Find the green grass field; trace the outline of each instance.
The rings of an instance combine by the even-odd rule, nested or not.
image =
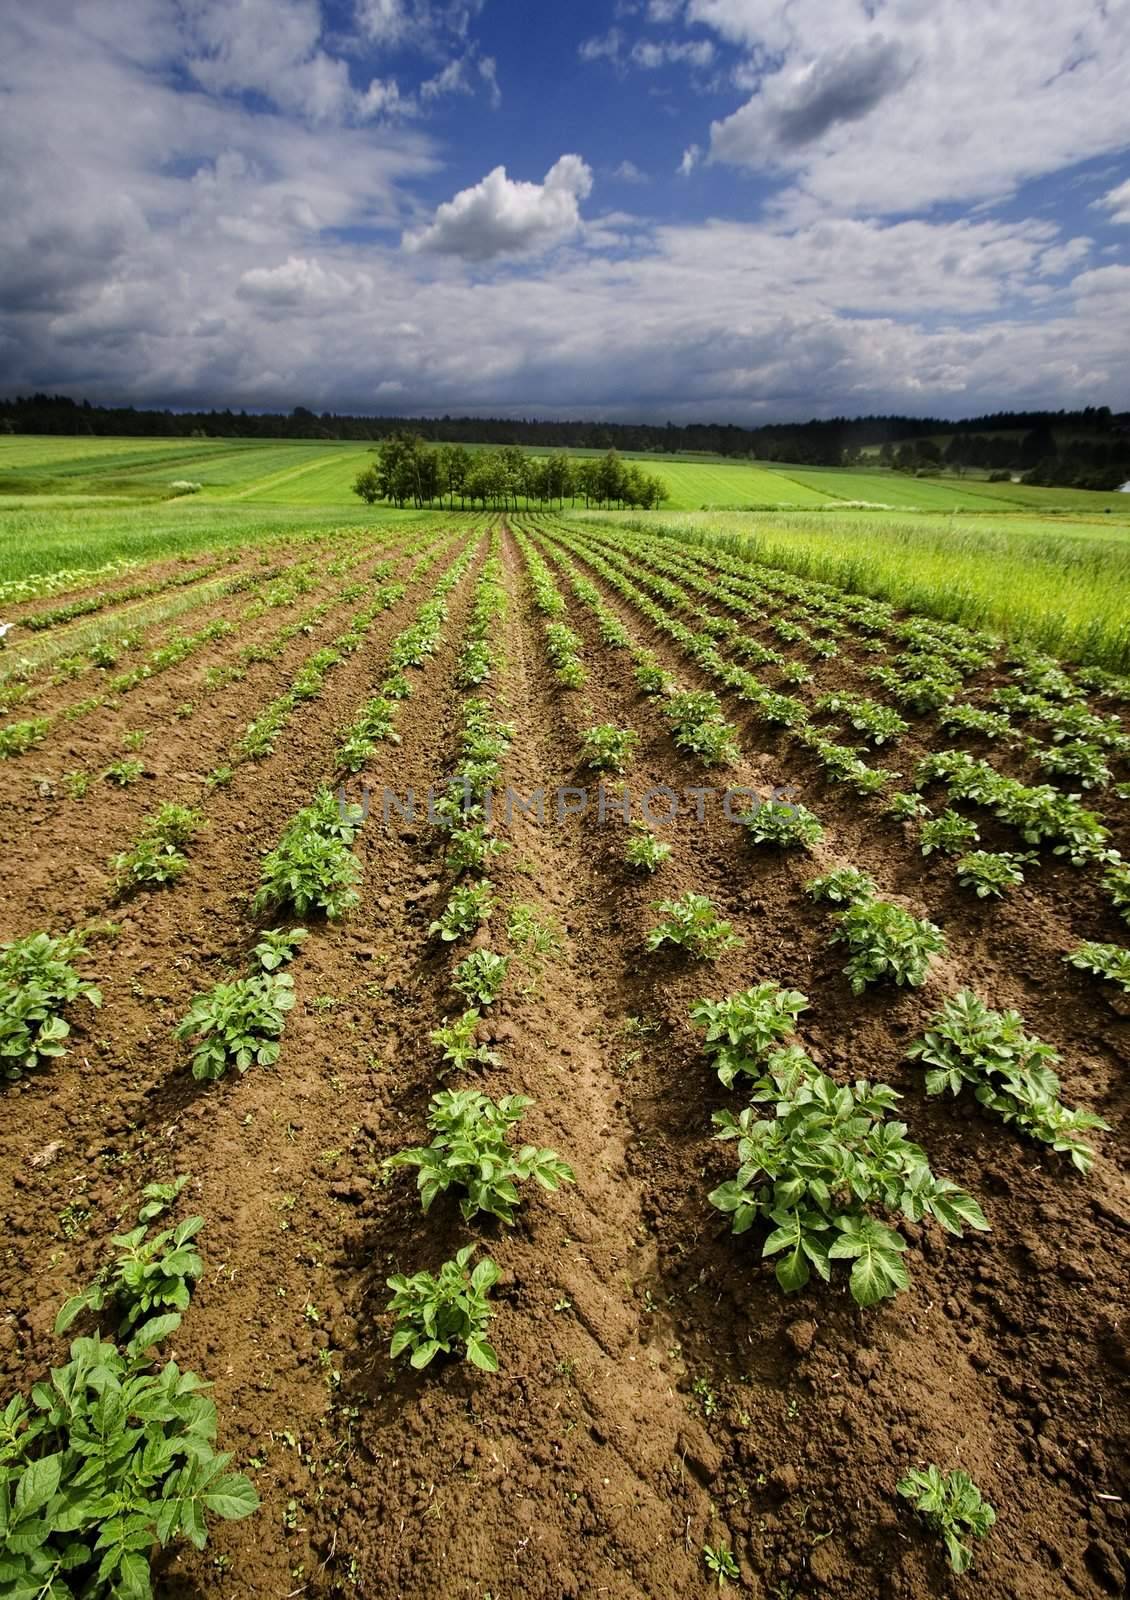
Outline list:
[[[918,480],[883,471],[793,468],[781,465],[647,457],[649,469],[662,474],[672,495],[668,506],[646,522],[666,521],[697,538],[720,539],[796,572],[827,579],[933,615],[1018,634],[1066,656],[1130,667],[1130,497],[967,480]],[[54,572],[97,568],[116,560],[142,561],[309,530],[389,521],[396,511],[363,506],[351,493],[352,480],[373,449],[364,443],[206,440],[111,440],[0,436],[0,586]],[[179,479],[201,484],[200,492],[178,495],[170,486]]]
[[[671,528],[683,537],[720,545],[782,568],[891,601],[907,609],[1026,640],[1065,658],[1098,663],[1119,671],[1130,670],[1130,528],[1112,519],[1049,522],[1024,516],[1014,520],[869,513],[846,510],[834,516],[797,514],[753,517],[733,512],[689,514],[642,519],[639,526]]]
[[[371,459],[372,446],[364,443],[206,440],[149,440],[0,436],[0,514],[16,497],[29,499],[83,493],[107,500],[167,500],[178,479],[201,484],[202,497],[308,507],[356,506],[350,487],[359,469]],[[992,514],[1010,510],[1059,515],[1084,511],[1130,518],[1130,495],[1039,488],[971,479],[916,479],[881,470],[799,468],[774,464],[638,457],[663,478],[671,495],[667,509],[675,511],[734,508],[753,510],[841,509],[852,504],[863,509]]]

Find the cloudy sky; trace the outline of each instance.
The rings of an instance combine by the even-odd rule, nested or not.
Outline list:
[[[0,394],[42,389],[139,404],[286,407],[757,421],[878,410],[957,415],[1012,405],[1130,404],[1130,0],[557,0],[38,0],[6,6],[0,68]]]

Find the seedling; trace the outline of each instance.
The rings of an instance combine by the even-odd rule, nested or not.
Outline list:
[[[0,946],[0,1068],[8,1079],[15,1079],[44,1061],[65,1055],[64,1042],[71,1030],[62,1010],[78,998],[97,1008],[103,1000],[98,986],[80,977],[73,964],[88,954],[82,934],[74,931],[56,938],[41,932]]]
[[[782,989],[772,982],[764,982],[720,1001],[700,1000],[690,1011],[691,1022],[704,1030],[706,1050],[725,1087],[732,1088],[739,1074],[761,1077],[768,1051],[794,1032],[797,1018],[808,1006],[807,998],[801,992]]]
[[[177,1038],[196,1040],[191,1055],[193,1077],[199,1080],[216,1081],[233,1065],[242,1075],[253,1064],[268,1066],[277,1062],[286,1013],[294,1007],[293,979],[287,974],[265,972],[260,975],[217,984],[209,993],[197,995],[174,1031]]]
[[[467,1010],[456,1020],[431,1031],[429,1035],[430,1042],[443,1048],[443,1060],[457,1070],[464,1070],[470,1064],[498,1064],[498,1058],[485,1044],[476,1041],[475,1034],[482,1019],[479,1011],[473,1007]]]
[[[704,1564],[716,1581],[719,1590],[723,1589],[729,1581],[737,1581],[740,1576],[740,1570],[734,1557],[729,1549],[721,1545],[713,1547],[705,1543],[702,1550]]]
[[[914,1469],[897,1483],[896,1492],[913,1503],[915,1510],[924,1516],[929,1526],[942,1537],[951,1569],[959,1575],[967,1571],[973,1563],[973,1550],[967,1539],[985,1537],[996,1522],[996,1512],[967,1473],[955,1470],[944,1475],[936,1465],[932,1464],[923,1470]]]
[[[5,1586],[14,1595],[65,1597],[73,1591],[61,1574],[86,1573],[82,1592],[149,1600],[151,1552],[182,1534],[199,1550],[207,1543],[206,1512],[233,1521],[250,1515],[260,1504],[254,1488],[244,1475],[225,1472],[230,1456],[213,1450],[217,1413],[201,1379],[170,1361],[156,1373],[148,1356],[93,1338],[78,1339],[70,1346],[70,1360],[33,1388],[30,1400],[17,1394],[3,1411],[4,1454],[0,1464],[0,1501],[6,1507],[3,1566]]]
[[[471,1271],[469,1264],[476,1248],[473,1243],[459,1250],[454,1259],[444,1263],[436,1276],[425,1270],[408,1277],[399,1273],[386,1281],[393,1294],[385,1310],[396,1314],[396,1325],[389,1349],[392,1360],[409,1351],[411,1364],[416,1370],[426,1367],[438,1353],[450,1354],[461,1347],[467,1360],[484,1371],[495,1372],[500,1368],[497,1354],[485,1335],[493,1313],[487,1296],[500,1277],[500,1270],[493,1260],[485,1256]]]
[[[102,776],[104,780],[115,784],[120,787],[130,786],[138,781],[144,776],[145,768],[142,760],[134,758],[125,758],[105,768]]]
[[[546,1190],[556,1191],[562,1183],[575,1181],[573,1170],[553,1150],[524,1145],[516,1152],[511,1149],[506,1136],[534,1102],[525,1096],[508,1095],[496,1104],[479,1091],[442,1091],[430,1103],[427,1121],[435,1136],[429,1146],[404,1150],[383,1162],[386,1170],[409,1165],[418,1169],[417,1185],[425,1214],[437,1196],[453,1186],[467,1191],[459,1204],[465,1221],[483,1211],[510,1225],[520,1198],[516,1184],[532,1177]]]
[[[921,854],[927,857],[935,850],[954,855],[962,853],[968,845],[978,841],[979,833],[975,825],[952,810],[947,810],[937,817],[924,823],[920,831]]]
[[[927,1064],[926,1093],[932,1096],[948,1091],[956,1097],[966,1083],[973,1086],[978,1102],[1033,1138],[1070,1155],[1073,1164],[1083,1173],[1089,1170],[1094,1152],[1079,1136],[1088,1130],[1109,1128],[1103,1120],[1090,1112],[1069,1110],[1059,1101],[1060,1082],[1053,1068],[1061,1059],[1052,1046],[1025,1033],[1023,1017],[1016,1011],[994,1012],[971,990],[963,989],[946,1001],[932,1019],[926,1035],[909,1049],[909,1057]]]
[[[983,1231],[989,1226],[974,1199],[948,1180],[933,1177],[923,1150],[906,1139],[905,1124],[884,1120],[899,1097],[889,1086],[859,1080],[851,1087],[840,1085],[822,1073],[799,1047],[776,1051],[750,1093],[752,1104],[735,1117],[729,1110],[713,1114],[718,1138],[739,1140],[739,1174],[710,1193],[709,1202],[732,1219],[733,1233],[745,1233],[761,1217],[776,1224],[763,1244],[763,1257],[777,1256],[776,1281],[788,1293],[808,1283],[812,1268],[827,1282],[835,1260],[851,1260],[850,1290],[857,1303],[867,1307],[906,1288],[910,1281],[902,1256],[907,1246],[899,1231],[872,1213],[898,1211],[914,1222],[930,1214],[949,1232],[960,1236],[963,1224]],[[757,1105],[768,1102],[774,1114],[759,1121]]]
[[[270,973],[292,960],[298,947],[307,938],[307,929],[300,927],[288,929],[276,929],[263,932],[253,950],[253,954],[261,970]]]
[[[769,846],[781,849],[794,848],[809,848],[824,839],[824,829],[816,815],[802,805],[775,800],[760,803],[752,812],[740,818],[752,844]]]
[[[1111,898],[1112,903],[1125,922],[1130,923],[1130,864],[1121,862],[1110,866],[1103,876],[1102,885]]]
[[[625,863],[633,869],[651,874],[657,871],[672,854],[672,846],[668,843],[660,840],[651,832],[643,827],[632,833],[625,850]]]
[[[0,759],[25,753],[45,740],[50,728],[50,719],[46,717],[26,720],[8,725],[0,729]]]
[[[626,770],[639,740],[639,735],[633,730],[616,728],[613,724],[603,723],[590,728],[582,735],[581,754],[582,764],[594,770],[622,773]]]
[[[955,873],[962,888],[972,888],[979,898],[999,897],[1024,883],[1024,867],[1038,861],[1038,856],[1034,852],[1014,853],[997,853],[980,850],[962,856],[956,863]]]
[[[456,829],[451,833],[446,854],[446,865],[451,872],[457,874],[467,871],[482,871],[494,857],[500,855],[509,848],[507,843],[493,835],[489,834],[480,823],[473,826]]]
[[[877,896],[877,886],[871,876],[851,866],[837,869],[805,883],[805,891],[811,898],[819,902],[827,901],[835,904],[856,905],[866,903]]]
[[[463,959],[456,967],[452,983],[452,987],[474,1005],[486,1007],[494,1003],[499,997],[503,989],[511,958],[488,950],[476,950]]]
[[[672,726],[674,741],[679,748],[697,756],[706,766],[732,764],[741,758],[735,728],[723,718],[721,704],[711,691],[697,691],[672,695],[664,709]]]
[[[1130,994],[1130,949],[1088,940],[1064,958],[1070,965],[1118,985]]]
[[[647,934],[646,949],[652,953],[667,941],[685,950],[697,959],[713,960],[743,945],[743,939],[734,933],[730,921],[719,919],[708,896],[689,893],[677,899],[653,903],[652,909],[658,911],[663,919]]]
[[[846,943],[852,955],[842,971],[849,978],[853,994],[861,994],[869,984],[888,977],[898,985],[920,986],[926,978],[931,958],[945,949],[946,940],[940,929],[930,921],[916,918],[895,904],[878,899],[853,905],[835,916],[836,928],[832,936],[832,943]]]
[[[489,920],[494,908],[494,902],[491,893],[493,886],[488,878],[482,878],[477,883],[460,885],[453,888],[443,913],[428,928],[428,937],[438,937],[445,942],[455,942],[470,935],[482,924]]]
[[[251,902],[256,913],[292,905],[300,917],[314,910],[336,920],[361,899],[355,886],[362,876],[361,865],[349,848],[360,820],[361,808],[355,805],[343,805],[335,794],[323,789],[311,805],[298,812],[281,837],[278,846],[266,855],[260,868],[260,887]]]
[[[189,1244],[204,1226],[204,1219],[197,1215],[148,1239],[145,1223],[126,1235],[114,1236],[111,1242],[120,1250],[115,1266],[100,1275],[86,1290],[66,1300],[55,1321],[55,1334],[62,1334],[83,1313],[113,1305],[120,1315],[119,1336],[130,1335],[133,1347],[141,1351],[168,1338],[180,1325],[182,1312],[188,1308],[192,1285],[203,1273],[203,1259]]]

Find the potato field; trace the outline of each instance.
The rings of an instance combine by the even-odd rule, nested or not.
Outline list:
[[[0,664],[0,1260],[0,1597],[358,1597],[362,1600],[688,1600],[725,1590],[760,1600],[1101,1599],[1126,1593],[1130,1227],[1125,1151],[1130,1030],[1130,679],[1081,650],[1070,660],[637,518],[351,510],[6,589]]]

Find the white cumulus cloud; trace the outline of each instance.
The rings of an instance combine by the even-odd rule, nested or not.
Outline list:
[[[577,154],[565,154],[550,168],[541,184],[509,178],[504,165],[496,167],[479,182],[455,195],[452,200],[440,204],[430,225],[404,235],[404,247],[410,252],[430,251],[476,261],[542,251],[574,234],[581,228],[580,203],[591,191],[593,179],[589,165]]]
[[[1111,212],[1110,221],[1121,224],[1130,224],[1130,178],[1105,194],[1095,204],[1095,208]]]

